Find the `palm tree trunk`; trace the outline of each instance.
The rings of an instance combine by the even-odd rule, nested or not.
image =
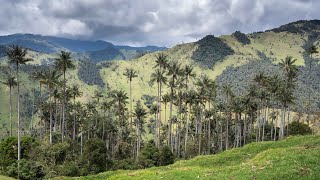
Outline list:
[[[170,147],[171,145],[171,149],[173,152],[172,142],[171,137],[172,139],[172,132],[171,134],[172,130],[172,118],[173,102],[173,89],[171,86],[171,91],[170,106],[170,118],[169,116],[170,120],[169,118],[170,123],[169,124],[169,138],[168,136],[169,142],[168,140]]]
[[[162,95],[161,97],[162,91],[162,83],[160,80],[159,89],[159,115],[158,119],[159,117],[158,126],[158,148],[159,148],[161,140],[160,141],[161,131],[161,121],[162,123],[161,115],[162,111],[161,108],[162,110],[161,105],[161,99]]]
[[[73,140],[75,140],[76,134],[76,111],[74,108],[73,121]],[[75,95],[73,98],[73,103],[75,109]]]
[[[66,95],[66,83],[65,70],[63,73],[64,84],[63,82],[63,98],[62,113],[62,127],[61,131],[62,137],[62,143],[64,139],[65,127],[65,111]]]
[[[52,95],[52,91],[50,87],[49,88],[49,93],[50,93],[49,97],[50,95],[49,100],[49,104],[50,118],[50,126],[49,124],[50,128],[50,146],[52,143],[52,128],[53,120],[52,109],[51,105],[52,107],[52,101],[51,103]]]
[[[17,63],[16,68],[17,84],[17,89],[18,97],[17,108],[18,124],[18,160],[22,159],[21,158],[21,153],[20,138],[20,90],[19,75],[19,66]]]
[[[132,81],[131,80],[129,81],[130,87],[130,127],[132,128],[133,119],[132,114]]]
[[[186,127],[185,134],[185,138],[184,141],[185,139],[184,146],[184,157],[186,160],[187,146],[188,134],[189,124],[188,111],[185,113],[187,113],[186,118]],[[190,112],[191,110],[191,104],[190,106]],[[186,106],[187,108],[187,103]]]
[[[10,84],[9,91],[10,105],[10,137],[12,137],[12,128],[13,130],[12,125],[12,88]]]

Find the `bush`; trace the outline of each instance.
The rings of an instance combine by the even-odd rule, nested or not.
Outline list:
[[[21,159],[19,165],[19,172],[18,169],[18,161],[15,161],[17,162],[11,164],[10,166],[6,167],[7,173],[6,175],[24,180],[32,180],[41,179],[43,178],[45,174],[43,170],[43,166],[36,162],[24,159]],[[19,174],[19,178],[18,176]]]
[[[5,167],[11,165],[11,164],[16,162],[18,155],[18,150],[17,146],[18,142],[17,137],[9,137],[0,143],[0,166]],[[21,158],[27,158],[28,160],[28,154],[30,150],[34,147],[38,145],[34,138],[28,137],[22,137],[21,140]]]
[[[86,142],[84,150],[84,157],[87,162],[87,164],[86,166],[89,172],[98,173],[106,170],[106,154],[107,150],[103,141],[99,139],[91,139]]]
[[[171,164],[175,163],[174,162],[174,155],[171,151],[171,149],[167,146],[163,146],[160,150],[160,152],[159,165],[163,166]]]
[[[142,148],[141,152],[138,159],[138,164],[141,168],[145,168],[149,167],[156,166],[159,164],[159,150],[155,145],[155,144],[153,140],[150,140],[146,145],[144,148]]]
[[[306,124],[295,121],[289,124],[289,135],[303,135],[312,134],[312,131],[310,127]]]
[[[73,161],[69,161],[71,162],[66,162],[62,165],[59,167],[59,171],[60,173],[58,174],[65,176],[78,176],[80,172],[79,169],[79,167],[77,163]]]

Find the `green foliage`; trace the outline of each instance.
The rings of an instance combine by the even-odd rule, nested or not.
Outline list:
[[[86,142],[84,150],[84,157],[87,162],[86,166],[89,172],[96,173],[98,173],[106,170],[106,150],[107,152],[105,145],[103,141],[99,139],[91,139]]]
[[[59,169],[59,174],[63,175],[64,176],[78,176],[80,174],[79,165],[78,166],[77,162],[73,161],[67,161],[69,162],[64,162],[64,164],[60,165],[58,169]]]
[[[150,140],[142,149],[140,154],[138,158],[138,163],[141,168],[145,168],[155,166],[159,164],[160,154],[158,149],[155,145],[154,141],[152,140]]]
[[[22,180],[35,180],[39,179],[39,180],[43,178],[45,174],[43,170],[43,166],[40,164],[36,162],[24,159],[21,159],[19,162],[19,171],[18,168],[18,161],[14,163],[13,162],[10,166],[6,167],[6,171],[7,173],[6,175],[13,177],[18,178]]]
[[[207,35],[207,36],[197,42],[198,46],[199,46],[195,52],[193,52],[192,59],[202,65],[206,67],[210,68],[215,65],[216,62],[221,61],[227,56],[230,55],[234,54],[234,52],[222,39],[214,37],[213,35]]]
[[[295,121],[289,124],[289,135],[305,135],[312,134],[312,131],[310,127],[306,124],[299,122]]]
[[[0,145],[0,165],[1,167],[5,167],[10,165],[15,162],[16,162],[17,156],[17,137],[9,137],[1,142]],[[21,140],[21,157],[24,158],[28,158],[28,154],[29,152],[32,148],[33,147],[37,146],[39,144],[33,138],[29,137],[22,137]]]
[[[242,33],[239,31],[235,31],[232,35],[241,43],[245,45],[250,44],[251,42],[249,38],[243,33]]]
[[[62,142],[64,143],[59,143],[49,146],[45,153],[46,153],[46,156],[49,157],[54,165],[63,164],[66,158],[67,154],[70,149],[70,145],[66,142]]]
[[[159,161],[159,165],[164,166],[171,164],[175,163],[174,162],[174,155],[171,150],[169,146],[164,146],[160,148]]]
[[[89,85],[97,85],[101,87],[102,87],[105,85],[101,77],[99,72],[99,68],[95,65],[97,64],[87,61],[80,61],[79,65],[78,74],[79,78],[85,83]]]

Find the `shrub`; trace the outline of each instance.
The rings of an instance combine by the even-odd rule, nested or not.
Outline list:
[[[150,140],[146,145],[144,148],[142,148],[141,152],[138,159],[138,165],[143,168],[145,168],[155,166],[159,164],[159,150],[155,145],[154,141],[152,140]]]
[[[85,160],[87,160],[87,167],[89,172],[98,173],[106,170],[106,152],[107,150],[103,141],[99,139],[91,139],[86,142],[84,150],[84,156]]]
[[[73,161],[68,161],[70,162],[65,162],[64,164],[59,167],[59,171],[61,175],[66,176],[78,176],[80,172],[79,169],[79,167],[77,163]]]
[[[163,146],[160,150],[160,152],[159,165],[163,166],[171,164],[175,163],[174,162],[174,155],[171,151],[171,149],[167,146]]]
[[[289,135],[304,135],[311,134],[312,132],[311,128],[306,124],[295,121],[289,124]]]
[[[17,137],[8,137],[8,138],[1,142],[0,145],[0,166],[5,167],[11,165],[11,164],[16,162],[18,155],[17,151],[17,146],[18,142]],[[27,158],[28,160],[28,154],[30,150],[34,147],[38,145],[34,138],[28,137],[22,137],[21,140],[21,157],[23,158]]]
[[[43,178],[45,174],[43,170],[43,166],[40,164],[36,162],[24,159],[21,159],[19,163],[19,172],[18,169],[18,161],[17,161],[9,166],[7,167],[6,168],[7,175],[13,177],[18,178],[22,180],[34,180],[41,179]]]

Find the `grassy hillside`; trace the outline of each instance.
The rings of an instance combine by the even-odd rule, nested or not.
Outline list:
[[[285,25],[271,31],[247,34],[241,35],[250,41],[243,43],[234,34],[217,37],[209,36],[197,42],[183,44],[179,44],[171,48],[164,51],[170,61],[179,61],[182,65],[187,64],[193,64],[196,75],[207,74],[210,78],[215,79],[219,76],[225,76],[225,70],[229,67],[241,67],[255,60],[260,60],[266,58],[270,58],[273,64],[277,64],[287,56],[292,56],[297,60],[296,65],[305,66],[305,60],[303,56],[306,46],[312,44],[320,48],[319,34],[320,30],[319,26],[313,26],[319,22],[298,22]],[[157,95],[156,86],[152,87],[149,86],[150,75],[154,72],[153,68],[155,64],[155,55],[159,52],[154,52],[143,56],[133,60],[117,60],[109,62],[111,66],[103,66],[98,70],[105,85],[102,90],[105,91],[109,88],[114,89],[121,89],[129,94],[129,87],[128,82],[123,73],[126,68],[132,68],[138,72],[138,77],[134,79],[132,83],[133,97],[134,101],[141,99],[144,94],[155,96]],[[90,100],[94,90],[99,89],[97,85],[88,85],[81,80],[78,75],[78,62],[77,69],[67,72],[69,81],[68,84],[79,84],[84,95],[81,100],[86,102]],[[30,57],[36,60],[31,64],[47,64],[51,59],[57,56],[54,54],[49,54],[30,51]],[[3,124],[5,117],[8,117],[9,109],[8,104],[8,97],[0,96],[0,124]],[[26,90],[30,87],[37,87],[37,85],[29,80],[26,76],[24,82],[27,85]],[[8,89],[0,84],[0,94],[8,94]],[[224,52],[223,48],[218,47],[229,47],[233,51]],[[254,73],[264,69],[260,69],[254,68]],[[167,88],[163,88],[163,95],[167,92]],[[125,51],[132,56],[130,49]],[[221,58],[215,58],[211,61],[211,57],[217,56]],[[319,95],[314,97],[315,101],[319,99]],[[319,58],[320,54],[315,54],[314,57]],[[233,83],[229,79],[226,83]],[[75,61],[78,56],[74,54]],[[2,65],[4,61],[6,58],[2,58]],[[320,77],[315,73],[315,78]],[[315,88],[316,95],[319,91]],[[297,34],[295,30],[300,28]],[[229,78],[219,78],[223,80]]]
[[[88,179],[175,179],[260,179],[318,179],[320,176],[320,155],[320,135],[313,136],[298,136],[286,138],[285,140],[274,142],[251,143],[241,148],[231,150],[215,155],[201,156],[188,160],[181,160],[172,165],[141,170],[131,171],[123,170],[106,172],[97,175],[77,178],[70,178],[64,177],[56,178],[61,180],[74,179],[83,180]]]

